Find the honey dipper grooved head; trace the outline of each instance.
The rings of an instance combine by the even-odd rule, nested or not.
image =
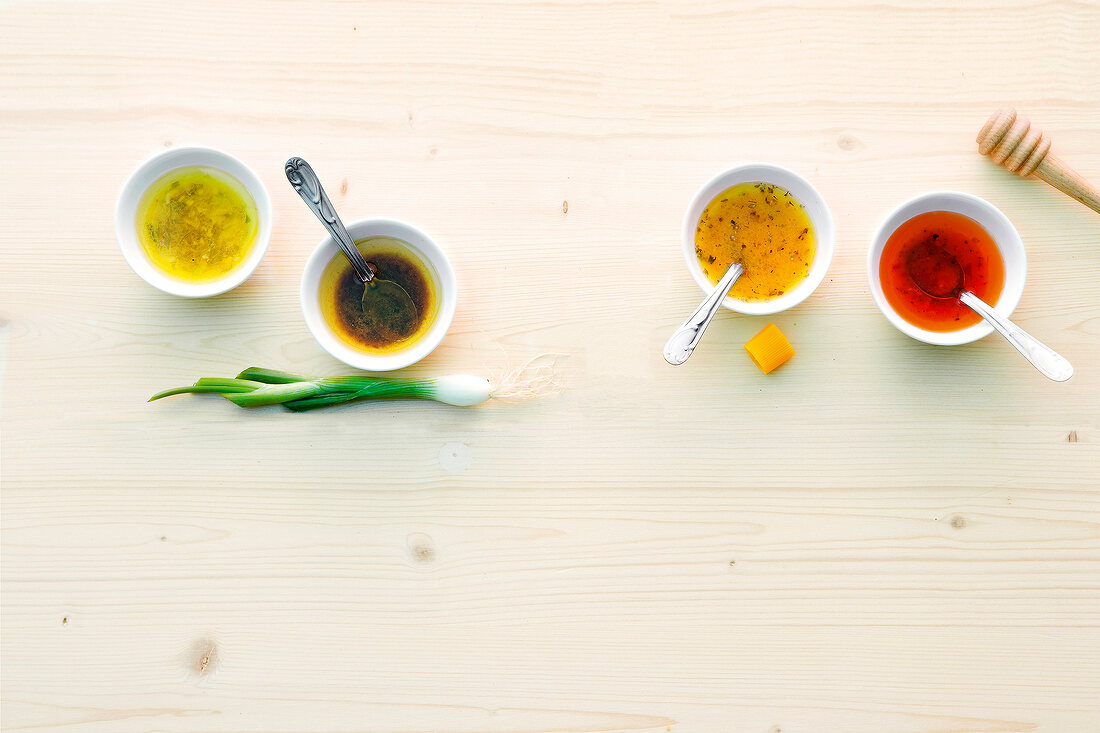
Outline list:
[[[1044,137],[1041,131],[1032,129],[1028,120],[1018,117],[1014,108],[1000,109],[990,117],[980,131],[976,139],[981,154],[990,156],[993,161],[1018,174],[1025,177],[1032,174],[1046,156],[1050,148],[1050,141]]]
[[[983,155],[988,155],[1008,130],[1016,118],[1016,111],[1012,108],[998,110],[992,114],[980,131],[976,139],[979,145],[979,152]]]

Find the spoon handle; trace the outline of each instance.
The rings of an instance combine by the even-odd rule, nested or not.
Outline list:
[[[346,255],[360,280],[364,282],[370,282],[374,276],[372,271],[359,251],[322,186],[318,177],[310,165],[300,157],[292,157],[285,163],[285,173],[290,183],[310,209],[323,224]]]
[[[1073,375],[1074,371],[1070,362],[1050,348],[1020,328],[1009,319],[996,313],[992,308],[972,292],[966,291],[959,296],[961,301],[980,315],[1008,340],[1015,348],[1043,374],[1054,381],[1063,382],[1067,380]]]
[[[691,354],[701,338],[705,330],[717,312],[723,299],[728,291],[744,271],[740,264],[733,264],[693,314],[677,329],[666,343],[663,351],[665,360],[672,365],[682,365]]]

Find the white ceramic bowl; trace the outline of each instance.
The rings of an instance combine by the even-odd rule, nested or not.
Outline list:
[[[743,314],[758,315],[778,313],[801,303],[820,285],[833,259],[835,237],[832,216],[822,197],[809,182],[788,169],[769,164],[753,163],[737,166],[715,176],[698,191],[689,205],[683,221],[682,242],[683,253],[689,271],[701,289],[708,294],[716,287],[706,276],[695,253],[695,230],[703,210],[718,194],[734,185],[751,182],[764,182],[782,187],[791,193],[805,208],[810,218],[816,237],[816,252],[807,277],[793,289],[778,298],[765,301],[743,301],[727,296],[721,301],[724,307]]]
[[[1006,317],[1012,314],[1022,295],[1026,278],[1026,255],[1022,241],[1016,229],[1002,212],[987,201],[969,194],[951,191],[938,191],[924,194],[905,202],[892,211],[880,225],[872,241],[868,258],[868,272],[872,295],[879,309],[897,329],[915,339],[934,345],[961,345],[983,338],[992,332],[993,328],[984,321],[957,331],[940,332],[923,329],[904,319],[890,306],[883,292],[880,277],[880,262],[885,243],[900,225],[917,215],[933,211],[947,211],[962,214],[977,222],[991,235],[1004,261],[1005,277],[1002,292],[993,309]]]
[[[317,341],[329,354],[353,367],[368,371],[387,371],[406,367],[424,358],[439,345],[452,323],[457,303],[457,289],[454,271],[445,253],[430,237],[420,230],[404,222],[386,219],[369,219],[355,222],[346,226],[352,239],[357,241],[371,237],[391,237],[408,243],[410,252],[427,264],[440,298],[440,304],[433,323],[426,333],[407,348],[389,353],[370,353],[349,345],[332,330],[322,315],[319,290],[323,272],[333,257],[344,257],[332,236],[324,238],[311,255],[302,276],[300,292],[301,307],[308,327]]]
[[[139,166],[124,184],[117,202],[115,216],[116,235],[122,254],[132,269],[148,283],[165,292],[184,297],[208,297],[225,292],[243,283],[254,271],[266,253],[272,233],[272,214],[270,200],[265,188],[252,170],[239,160],[221,151],[203,147],[181,147],[167,150],[154,156]],[[215,169],[236,179],[249,193],[255,202],[259,224],[255,242],[247,258],[235,269],[218,279],[197,283],[188,282],[172,277],[151,262],[138,239],[137,230],[137,209],[144,194],[152,184],[168,173],[179,168],[199,166]]]

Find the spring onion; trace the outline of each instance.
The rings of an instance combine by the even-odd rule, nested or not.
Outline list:
[[[381,378],[362,376],[324,377],[310,377],[258,367],[249,367],[233,378],[201,378],[192,385],[165,390],[152,396],[149,402],[178,394],[215,393],[241,407],[248,408],[280,404],[292,411],[300,412],[356,400],[393,399],[417,399],[430,400],[456,406],[472,406],[494,399],[526,399],[558,390],[554,364],[535,363],[544,357],[537,357],[525,365],[509,372],[494,386],[488,379],[467,375],[453,375],[434,378]]]

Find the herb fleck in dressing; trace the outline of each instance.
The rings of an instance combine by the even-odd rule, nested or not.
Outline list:
[[[169,275],[189,282],[204,282],[222,277],[242,264],[251,250],[258,233],[258,217],[255,203],[244,187],[227,174],[200,167],[188,167],[175,170],[153,183],[147,191],[138,207],[137,222],[138,238],[152,263]]]
[[[695,238],[695,253],[704,272],[712,283],[717,283],[733,263],[741,263],[745,271],[727,294],[731,297],[744,301],[766,301],[784,295],[806,278],[815,255],[816,241],[811,222],[803,205],[789,192],[776,185],[760,182],[737,184],[717,195],[703,211],[697,224]]]

